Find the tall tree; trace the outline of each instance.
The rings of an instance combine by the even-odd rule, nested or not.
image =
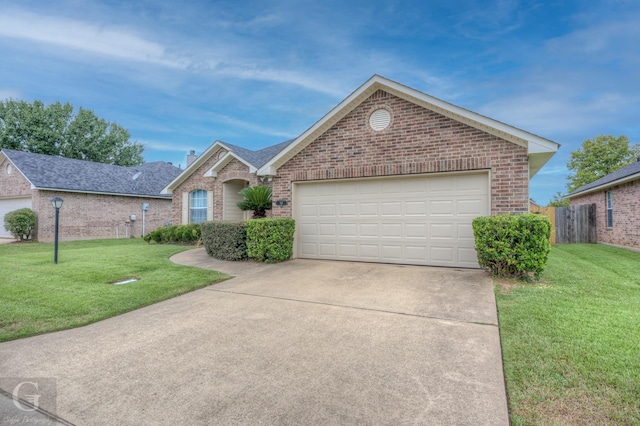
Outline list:
[[[623,135],[618,137],[601,135],[594,138],[585,140],[582,145],[581,149],[572,152],[571,157],[567,165],[568,169],[575,173],[568,175],[568,181],[567,188],[570,193],[635,161],[640,154],[640,145],[636,145],[630,146],[628,138]]]
[[[143,145],[130,141],[130,133],[118,124],[109,122],[96,116],[93,111],[81,108],[74,116],[73,107],[68,103],[63,104],[57,102],[48,106],[37,100],[31,103],[21,100],[5,100],[0,103],[0,148],[16,149],[31,152],[126,166],[138,165],[144,162],[142,157]]]

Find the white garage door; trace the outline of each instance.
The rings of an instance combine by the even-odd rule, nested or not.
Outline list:
[[[12,236],[4,227],[4,217],[6,213],[19,209],[24,208],[31,208],[31,198],[14,198],[10,199],[0,199],[0,238],[11,238]]]
[[[294,216],[297,222],[297,256],[303,258],[328,259],[437,266],[478,267],[471,222],[474,217],[489,214],[489,179],[486,173],[447,174],[393,178],[371,178],[302,183],[296,184],[294,195]]]

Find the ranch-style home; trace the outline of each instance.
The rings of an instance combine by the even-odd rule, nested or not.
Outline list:
[[[31,208],[36,214],[36,231],[33,238],[44,242],[53,240],[55,210],[50,201],[54,197],[60,197],[64,200],[60,211],[59,240],[78,240],[82,239],[138,237],[166,224],[171,220],[171,197],[159,192],[182,171],[178,168],[166,162],[153,162],[131,167],[125,167],[7,149],[1,149],[0,154],[0,237],[10,239],[11,235],[4,227],[4,215],[8,212],[22,208]]]
[[[235,204],[241,199],[237,192],[247,185],[272,185],[274,205],[270,215],[277,217],[293,217],[296,221],[294,257],[304,258],[460,267],[478,267],[471,224],[473,217],[503,213],[514,214],[529,212],[529,181],[556,152],[559,144],[520,129],[456,106],[376,74],[297,138],[257,151],[250,150],[217,140],[162,191],[173,196],[173,224],[210,220],[240,220],[247,217]]]
[[[602,243],[619,246],[640,249],[640,159],[637,161],[582,187],[567,195],[572,206],[586,204],[596,204],[596,238],[598,243]]]

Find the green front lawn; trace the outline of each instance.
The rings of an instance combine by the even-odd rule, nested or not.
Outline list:
[[[173,264],[169,259],[171,255],[193,247],[155,244],[149,245],[139,239],[81,241],[61,243],[59,247],[59,264],[53,265],[53,244],[28,243],[0,245],[0,342],[85,325],[148,305],[227,279],[227,275],[217,272]],[[137,282],[124,285],[112,285],[111,283],[132,277],[139,278]]]
[[[512,421],[514,425],[620,424],[625,425],[640,424],[640,253],[605,245],[554,245],[540,284],[516,284],[498,281],[496,287],[506,380]]]

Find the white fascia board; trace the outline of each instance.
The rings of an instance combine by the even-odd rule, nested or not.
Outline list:
[[[223,145],[220,141],[216,141],[208,148],[190,165],[183,171],[161,191],[161,194],[172,194],[173,190],[174,189],[183,182],[212,155],[216,148],[222,147],[229,151],[229,149]]]
[[[640,179],[640,173],[636,173],[631,175],[594,187],[584,191],[578,192],[571,194],[565,196],[570,199],[574,197],[585,195],[590,193],[600,191],[611,187],[629,182],[635,180]]]

